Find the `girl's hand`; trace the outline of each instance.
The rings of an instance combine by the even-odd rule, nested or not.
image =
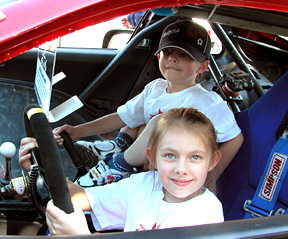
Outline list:
[[[29,153],[32,148],[37,147],[38,147],[38,145],[35,138],[30,137],[26,137],[21,140],[19,152],[19,162],[22,168],[26,170],[28,173],[30,170],[30,168],[31,164],[29,159],[31,158],[31,153]]]
[[[58,127],[52,130],[52,132],[56,141],[57,141],[59,145],[63,145],[64,140],[61,136],[60,133],[64,131],[66,131],[67,135],[68,133],[69,135],[72,140],[73,141],[77,139],[78,139],[78,137],[76,133],[76,127],[74,127],[66,124],[60,127]]]
[[[77,202],[73,202],[73,204],[74,212],[70,214],[66,214],[65,212],[54,205],[52,200],[50,200],[47,205],[46,214],[46,222],[48,226],[51,235],[64,235],[87,234],[91,234],[89,230],[85,216],[82,210]]]

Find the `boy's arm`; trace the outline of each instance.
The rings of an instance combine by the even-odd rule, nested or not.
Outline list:
[[[158,122],[160,115],[157,115],[150,120],[147,125],[131,146],[124,152],[124,157],[127,162],[131,165],[136,166],[140,166],[144,164],[147,158],[146,155],[146,149],[153,129],[156,123]]]
[[[239,134],[239,135],[232,139],[221,144],[223,145],[220,146],[220,150],[222,154],[222,157],[215,169],[215,175],[217,180],[223,172],[227,167],[233,159],[242,145],[244,138],[242,133]]]
[[[81,133],[80,137],[84,137],[99,134],[108,133],[121,128],[125,126],[125,124],[117,113],[116,112],[111,114],[110,114],[89,122],[76,126],[77,130],[79,130]]]
[[[54,129],[53,130],[54,137],[59,144],[63,144],[63,139],[60,135],[61,131],[66,131],[69,135],[73,141],[78,139],[79,138],[94,135],[112,132],[112,131],[117,130],[125,126],[125,124],[117,113],[114,113],[107,115],[89,122],[75,126],[65,125],[58,127]]]

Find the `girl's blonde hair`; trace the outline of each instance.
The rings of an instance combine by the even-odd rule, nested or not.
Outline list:
[[[184,128],[188,131],[199,136],[206,146],[206,148],[211,156],[211,160],[210,164],[213,163],[213,155],[219,148],[217,141],[217,135],[214,127],[210,120],[203,114],[197,110],[192,108],[175,108],[177,109],[172,109],[165,113],[161,115],[158,121],[155,125],[152,132],[148,145],[150,149],[150,155],[149,166],[151,171],[155,171],[156,167],[156,154],[160,143],[165,136],[167,131],[171,127],[176,125]],[[212,190],[215,190],[215,178],[212,173],[213,171],[209,172],[204,187],[207,187]]]

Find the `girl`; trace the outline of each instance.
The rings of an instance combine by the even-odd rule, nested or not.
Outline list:
[[[215,195],[206,188],[211,182],[214,186],[212,171],[222,157],[216,142],[215,130],[209,119],[197,110],[190,108],[180,108],[170,110],[166,113],[159,116],[150,138],[146,152],[150,163],[151,171],[135,174],[117,183],[108,184],[102,187],[96,187],[84,189],[70,182],[69,187],[75,211],[71,214],[67,214],[58,208],[50,201],[47,206],[47,224],[51,234],[83,234],[90,233],[82,210],[92,210],[91,214],[93,223],[96,230],[110,230],[114,229],[128,231],[156,229],[199,225],[203,224],[223,222],[222,205]]]

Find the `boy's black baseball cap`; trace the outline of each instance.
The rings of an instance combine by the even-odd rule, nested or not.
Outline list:
[[[180,20],[167,26],[163,31],[157,52],[154,54],[157,55],[163,49],[171,47],[180,49],[184,51],[188,54],[195,60],[199,62],[203,62],[205,60],[210,58],[211,40],[209,35],[205,28],[200,25],[189,20]]]

